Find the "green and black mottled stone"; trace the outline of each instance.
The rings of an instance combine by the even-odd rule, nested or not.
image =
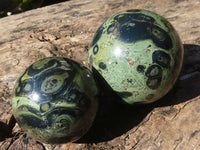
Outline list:
[[[145,10],[127,10],[119,13],[109,18],[100,26],[95,35],[89,50],[89,62],[92,67],[99,72],[111,87],[126,103],[131,104],[138,102],[150,103],[157,100],[166,94],[172,87],[177,79],[181,69],[183,60],[183,47],[180,39],[177,33],[171,24],[164,18],[153,12]]]
[[[91,72],[85,67],[69,59],[60,57],[51,57],[40,60],[34,63],[29,67],[26,70],[21,76],[15,86],[14,90],[14,94],[12,102],[13,113],[20,127],[31,137],[41,142],[50,143],[63,143],[76,140],[80,138],[84,134],[85,134],[90,127],[94,119],[97,109],[98,103],[97,99],[98,91],[95,81],[93,79]]]

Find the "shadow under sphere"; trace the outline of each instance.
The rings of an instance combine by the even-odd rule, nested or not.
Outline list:
[[[136,104],[131,106],[124,104],[120,102],[120,97],[114,93],[104,79],[99,75],[97,71],[93,70],[98,83],[99,83],[100,87],[103,91],[100,100],[100,107],[93,125],[87,134],[80,139],[77,143],[91,143],[95,142],[96,143],[110,140],[123,134],[139,124],[147,115],[150,112],[157,107],[172,106],[187,101],[200,95],[200,72],[199,74],[200,66],[200,46],[196,45],[184,44],[184,60],[182,70],[179,77],[185,76],[185,79],[181,78],[178,79],[173,89],[165,96],[159,100],[153,103],[149,104]],[[193,72],[196,72],[195,75],[187,78],[188,73],[189,74]],[[170,114],[170,112],[167,113]]]

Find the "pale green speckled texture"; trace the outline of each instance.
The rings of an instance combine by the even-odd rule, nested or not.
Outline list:
[[[128,10],[130,11],[125,11],[110,17],[102,24],[95,35],[89,51],[89,62],[102,76],[116,93],[117,92],[126,103],[131,104],[138,102],[150,103],[164,96],[173,86],[181,70],[183,59],[183,49],[181,41],[175,30],[167,20],[153,12],[142,10]]]

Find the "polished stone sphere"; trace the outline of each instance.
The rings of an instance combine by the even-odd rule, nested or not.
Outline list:
[[[14,116],[22,130],[26,133],[31,137],[41,142],[48,143],[62,143],[74,141],[78,139],[87,132],[91,125],[94,119],[97,110],[98,104],[97,95],[98,97],[98,89],[91,73],[87,68],[82,65],[75,62],[69,59],[61,57],[50,57],[38,61],[34,63],[29,67],[25,71],[21,76],[17,82],[14,89],[14,95],[12,99],[12,107]]]
[[[183,47],[180,39],[177,33],[171,24],[164,18],[153,12],[145,10],[127,10],[114,15],[107,19],[98,29],[94,37],[89,50],[89,63],[93,68],[96,71],[103,77],[107,83],[122,99],[125,103],[132,104],[138,102],[148,103],[156,101],[165,95],[173,86],[179,75],[183,61]]]

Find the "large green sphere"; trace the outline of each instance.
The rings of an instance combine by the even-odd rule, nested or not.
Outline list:
[[[173,86],[181,70],[183,59],[183,46],[177,33],[170,23],[165,19],[157,14],[146,10],[128,10],[117,14],[109,18],[100,26],[95,35],[89,50],[89,62],[93,68],[101,75],[110,86],[126,103],[131,104],[138,102],[150,103],[157,100],[166,94]]]
[[[63,143],[76,140],[86,133],[90,127],[94,119],[97,109],[98,103],[97,98],[98,90],[92,76],[90,71],[82,65],[75,62],[66,58],[58,57],[51,57],[40,60],[34,63],[29,67],[26,70],[21,76],[15,86],[14,90],[14,94],[12,102],[13,113],[19,125],[22,129],[25,132],[31,137],[41,142],[50,143]]]

